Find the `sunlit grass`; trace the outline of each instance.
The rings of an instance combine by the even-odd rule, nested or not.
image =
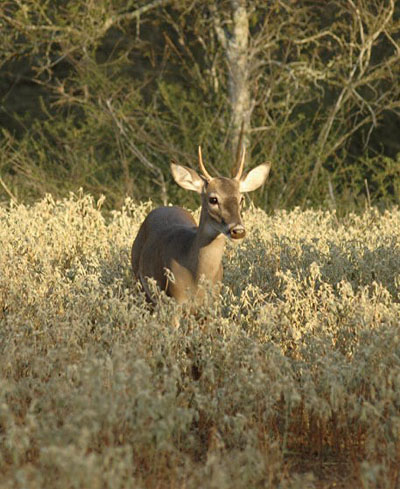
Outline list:
[[[142,293],[132,281],[129,261],[130,245],[151,204],[138,206],[127,200],[123,208],[104,218],[100,203],[83,194],[56,203],[50,196],[31,207],[16,205],[7,210],[0,208],[0,483],[1,487],[58,488],[171,488],[330,487],[331,482],[347,487],[396,488],[399,481],[400,453],[400,303],[400,213],[397,208],[382,214],[372,210],[340,220],[332,213],[294,210],[269,216],[255,208],[244,213],[249,236],[240,247],[228,245],[224,256],[225,282],[219,298],[210,297],[194,317],[163,295],[153,311],[148,308]]]

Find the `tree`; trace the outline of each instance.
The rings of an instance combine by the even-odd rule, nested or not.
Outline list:
[[[393,0],[368,2],[364,1],[298,2],[277,1],[267,7],[260,2],[231,0],[232,20],[225,16],[225,24],[232,27],[223,29],[216,1],[212,6],[215,29],[226,54],[233,122],[233,141],[237,140],[240,121],[244,119],[247,132],[266,132],[272,159],[295,161],[285,168],[279,167],[283,192],[277,195],[276,205],[287,204],[295,197],[300,202],[311,198],[318,201],[322,198],[321,191],[334,198],[330,179],[338,178],[349,162],[348,151],[355,139],[364,138],[364,149],[368,148],[371,135],[388,112],[399,115],[399,87],[396,81],[399,74],[398,14]],[[295,151],[304,159],[296,162]],[[339,185],[346,185],[342,178]]]
[[[169,159],[174,158],[186,165],[194,165],[197,144],[202,144],[209,171],[224,173],[230,168],[242,121],[249,158],[253,165],[269,159],[274,163],[270,183],[258,198],[258,203],[272,208],[299,205],[351,205],[364,191],[364,181],[367,177],[373,200],[383,181],[390,189],[396,176],[395,151],[394,136],[388,135],[383,146],[377,136],[399,122],[399,9],[392,0],[332,0],[322,3],[316,0],[277,0],[267,3],[257,0],[200,0],[128,2],[117,0],[50,2],[19,0],[6,2],[0,16],[4,40],[1,47],[3,80],[11,81],[5,89],[7,114],[12,111],[11,94],[29,82],[31,100],[42,100],[40,109],[7,118],[0,157],[0,176],[9,193],[36,196],[46,190],[58,193],[58,187],[69,190],[81,185],[91,191],[108,193],[112,206],[127,193],[138,199],[152,196],[165,201],[180,191],[169,185]],[[380,160],[379,178],[371,163],[380,153],[391,158]],[[185,203],[191,204],[188,196],[179,194]],[[394,200],[394,193],[391,189],[387,195]]]
[[[232,128],[231,145],[233,153],[236,156],[239,140],[239,135],[243,124],[244,135],[248,133],[250,127],[252,107],[252,102],[249,72],[249,22],[246,4],[246,0],[231,0],[232,20],[232,27],[230,32],[223,27],[216,3],[210,6],[214,22],[214,26],[218,39],[222,46],[226,54],[226,61],[228,76],[228,90],[232,115]],[[245,139],[245,144],[247,147],[248,143]]]

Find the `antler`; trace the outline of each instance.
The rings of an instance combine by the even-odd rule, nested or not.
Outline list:
[[[240,180],[241,176],[242,176],[244,163],[245,159],[245,147],[243,143],[244,127],[244,120],[242,120],[237,148],[236,153],[236,163],[235,161],[236,174],[233,179]]]
[[[203,163],[202,155],[201,146],[198,147],[199,165],[200,169],[207,181],[209,181],[213,178],[211,176],[207,171]]]
[[[245,159],[246,151],[244,144],[242,147],[241,158],[236,175],[234,178],[236,180],[240,180],[243,172]]]

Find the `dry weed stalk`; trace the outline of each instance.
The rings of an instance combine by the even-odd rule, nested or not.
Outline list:
[[[202,328],[191,314],[182,315],[178,330],[169,319],[180,313],[177,305],[162,295],[154,312],[147,309],[143,295],[132,287],[129,266],[130,238],[149,209],[149,205],[137,206],[127,199],[123,208],[105,219],[97,202],[83,194],[55,202],[50,196],[31,207],[14,204],[7,210],[0,207],[0,333],[1,343],[0,382],[0,475],[1,485],[38,487],[214,487],[314,487],[314,483],[342,482],[343,486],[394,488],[398,482],[400,423],[400,338],[399,329],[400,211],[395,208],[380,215],[374,208],[339,222],[333,213],[296,210],[269,216],[253,208],[244,217],[250,237],[242,247],[227,249],[226,284],[219,298],[201,306]],[[196,350],[203,374],[194,382],[187,352]]]

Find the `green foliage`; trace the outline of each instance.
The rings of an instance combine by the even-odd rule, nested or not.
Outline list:
[[[132,283],[129,259],[131,243],[151,204],[136,205],[128,198],[120,211],[102,214],[104,199],[96,200],[82,193],[57,201],[49,195],[31,207],[15,203],[8,209],[0,208],[0,343],[0,478],[3,487],[194,487],[274,487],[306,488],[335,486],[396,488],[399,467],[400,337],[398,329],[400,277],[400,212],[397,208],[381,213],[372,208],[339,220],[334,212],[311,211],[280,211],[271,217],[256,209],[247,210],[244,217],[249,236],[240,246],[228,245],[225,256],[225,281],[220,297],[210,296],[195,316],[160,293],[158,305],[151,311],[137,285]]]
[[[395,159],[382,156],[368,157],[360,158],[357,166],[351,167],[345,171],[343,176],[347,181],[347,185],[352,189],[359,189],[359,192],[364,194],[367,205],[375,205],[384,208],[390,206],[394,199],[397,203],[400,192],[399,180],[400,170],[400,152]],[[353,197],[357,198],[353,190]]]
[[[1,134],[0,139],[0,197],[3,201],[12,195],[19,201],[31,202],[48,192],[62,197],[81,186],[95,196],[107,195],[106,206],[120,207],[127,194],[137,201],[150,198],[165,203],[178,197],[187,205],[196,206],[196,197],[170,186],[169,163],[171,159],[196,167],[197,145],[202,144],[207,165],[216,174],[229,175],[232,164],[231,140],[233,131],[230,77],[232,66],[217,30],[217,18],[222,31],[233,35],[234,7],[238,2],[152,1],[126,2],[119,0],[79,1],[6,0],[0,11],[1,44],[0,53]],[[397,139],[400,91],[399,84],[399,9],[393,0],[357,0],[349,3],[333,0],[327,6],[318,1],[266,3],[258,0],[246,5],[249,24],[249,43],[246,73],[251,109],[251,127],[247,135],[249,162],[252,166],[270,159],[273,163],[270,181],[264,192],[255,195],[256,204],[270,209],[314,206],[337,209],[340,213],[365,206],[367,180],[370,194],[366,200],[382,205],[398,202],[395,181],[398,149]]]

